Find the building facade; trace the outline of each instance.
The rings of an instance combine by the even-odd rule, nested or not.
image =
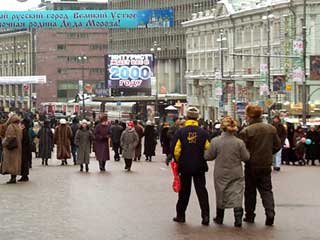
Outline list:
[[[107,48],[108,34],[106,29],[40,29],[36,31],[36,46],[35,57],[36,69],[35,71],[37,75],[47,75],[47,84],[36,85],[37,99],[37,103],[62,101],[64,102],[75,98],[79,91],[79,80],[83,80],[84,87],[89,84],[93,92],[97,89],[104,88],[104,79],[105,75],[104,62],[104,56],[107,52]],[[107,9],[107,3],[95,2],[61,1],[53,1],[44,4],[48,10],[64,10]]]
[[[264,104],[269,91],[273,103],[301,104],[301,84],[293,81],[293,72],[294,62],[297,58],[294,49],[295,41],[302,39],[303,0],[299,0],[231,1],[223,0],[217,3],[217,8],[193,14],[192,19],[183,23],[186,30],[186,45],[187,67],[186,72],[188,104],[198,106],[201,110],[202,116],[206,119],[216,119],[226,114],[231,115],[243,116],[245,104],[250,103]],[[307,55],[319,55],[320,39],[316,28],[320,23],[320,1],[316,0],[307,4]],[[315,91],[319,85],[319,81],[307,79],[308,93]],[[279,89],[276,80],[280,77],[285,80]],[[270,58],[270,79],[267,75],[268,60]],[[312,97],[317,99],[316,94]],[[306,65],[309,67],[309,60]]]
[[[9,76],[29,76],[33,74],[33,70],[34,68],[32,52],[33,44],[33,33],[22,29],[21,31],[0,31],[0,77]],[[29,109],[32,104],[32,95],[34,92],[30,85],[12,84],[8,83],[0,84],[0,106],[2,110],[9,111],[10,108],[20,108]]]
[[[186,93],[186,82],[184,76],[186,68],[185,31],[180,24],[188,19],[192,13],[212,8],[215,4],[216,0],[164,0],[160,1],[156,0],[113,0],[109,2],[109,9],[153,9],[174,8],[174,27],[158,29],[153,28],[141,29],[114,29],[110,30],[108,45],[108,52],[113,53],[150,53],[152,48],[156,49],[154,52],[156,59],[155,73],[157,80],[159,93],[165,94],[168,93]],[[116,95],[120,93],[113,93]]]

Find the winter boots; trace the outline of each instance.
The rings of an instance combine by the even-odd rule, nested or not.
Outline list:
[[[234,225],[236,227],[242,227],[242,222],[243,212],[243,208],[241,207],[237,207],[239,208],[234,208],[234,216],[235,220]]]
[[[89,172],[89,168],[88,164],[85,164],[85,168],[86,172]],[[83,172],[83,164],[80,164],[80,171]]]
[[[217,208],[216,211],[216,216],[213,220],[216,224],[221,225],[223,224],[224,214],[224,209]]]
[[[15,184],[16,182],[16,175],[11,175],[11,177],[9,181],[8,180],[7,184]]]

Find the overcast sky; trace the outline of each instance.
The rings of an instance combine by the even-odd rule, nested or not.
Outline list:
[[[40,0],[27,0],[26,2],[22,2],[22,3],[16,0],[0,0],[0,10],[14,10],[18,11],[23,10],[27,10],[33,7],[36,7],[42,1]],[[107,2],[107,0],[84,0],[87,2]]]

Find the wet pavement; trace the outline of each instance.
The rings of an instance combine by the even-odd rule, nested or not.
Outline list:
[[[273,173],[273,178],[276,206],[276,219],[274,228],[264,226],[264,215],[260,199],[258,201],[256,223],[252,225],[244,224],[242,229],[234,229],[233,224],[233,210],[227,210],[223,226],[217,226],[211,222],[209,227],[201,226],[200,211],[194,189],[187,212],[187,224],[179,224],[172,222],[172,218],[175,214],[175,204],[178,196],[171,189],[172,179],[170,169],[164,163],[165,157],[158,152],[158,157],[151,163],[143,161],[133,163],[132,172],[128,173],[123,170],[124,164],[123,159],[119,162],[110,161],[107,167],[107,172],[99,173],[97,162],[92,158],[89,173],[80,173],[77,165],[60,166],[57,160],[49,160],[50,167],[42,167],[39,159],[33,161],[34,165],[30,175],[30,182],[13,185],[5,185],[9,176],[0,176],[0,240],[46,240],[84,240],[89,239],[98,240],[102,239],[115,240],[172,240],[199,240],[203,239],[218,240],[248,240],[252,239],[267,240],[275,239],[284,240],[320,240],[320,192],[319,188],[320,178],[320,167],[305,167],[283,166],[280,173]],[[213,170],[214,164],[210,162],[210,171],[207,175],[208,186],[212,219],[215,212],[215,195],[213,185]]]

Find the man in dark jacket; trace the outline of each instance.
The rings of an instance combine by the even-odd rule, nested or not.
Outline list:
[[[276,171],[280,171],[281,161],[282,152],[282,148],[285,143],[285,141],[287,137],[287,131],[283,124],[282,124],[279,116],[277,114],[273,119],[272,125],[276,128],[278,136],[279,136],[281,143],[281,147],[274,155],[274,160],[273,164],[275,172]]]
[[[117,120],[115,120],[115,123],[111,126],[110,131],[111,129],[111,135],[112,147],[114,151],[114,160],[116,161],[120,161],[119,148],[120,150],[120,141],[121,135],[124,129],[119,125],[119,121]]]
[[[261,118],[262,114],[262,108],[257,105],[249,105],[246,109],[246,116],[249,126],[245,128],[240,132],[240,136],[244,141],[250,153],[250,160],[245,165],[245,206],[246,216],[244,220],[249,223],[253,223],[255,218],[256,196],[257,188],[261,196],[263,205],[265,209],[266,219],[265,225],[272,226],[274,222],[275,212],[274,199],[272,190],[271,173],[271,168],[273,160],[273,152],[281,147],[281,143],[277,133],[276,128],[269,124],[263,123]]]
[[[191,183],[193,178],[194,184],[200,205],[201,210],[202,222],[203,225],[209,225],[209,208],[208,193],[206,187],[206,179],[205,174],[208,170],[208,165],[204,158],[204,151],[209,148],[210,145],[206,131],[198,126],[199,110],[194,107],[189,107],[187,113],[187,120],[184,128],[179,129],[174,136],[174,156],[175,160],[178,164],[178,168],[180,175],[181,187],[176,208],[177,215],[173,220],[180,223],[185,222],[185,213],[189,201],[191,190]]]
[[[76,117],[74,118],[73,118],[71,126],[72,134],[71,146],[71,150],[73,158],[74,165],[78,164],[77,163],[77,147],[75,143],[75,139],[76,133],[79,128],[79,121],[77,117]]]

